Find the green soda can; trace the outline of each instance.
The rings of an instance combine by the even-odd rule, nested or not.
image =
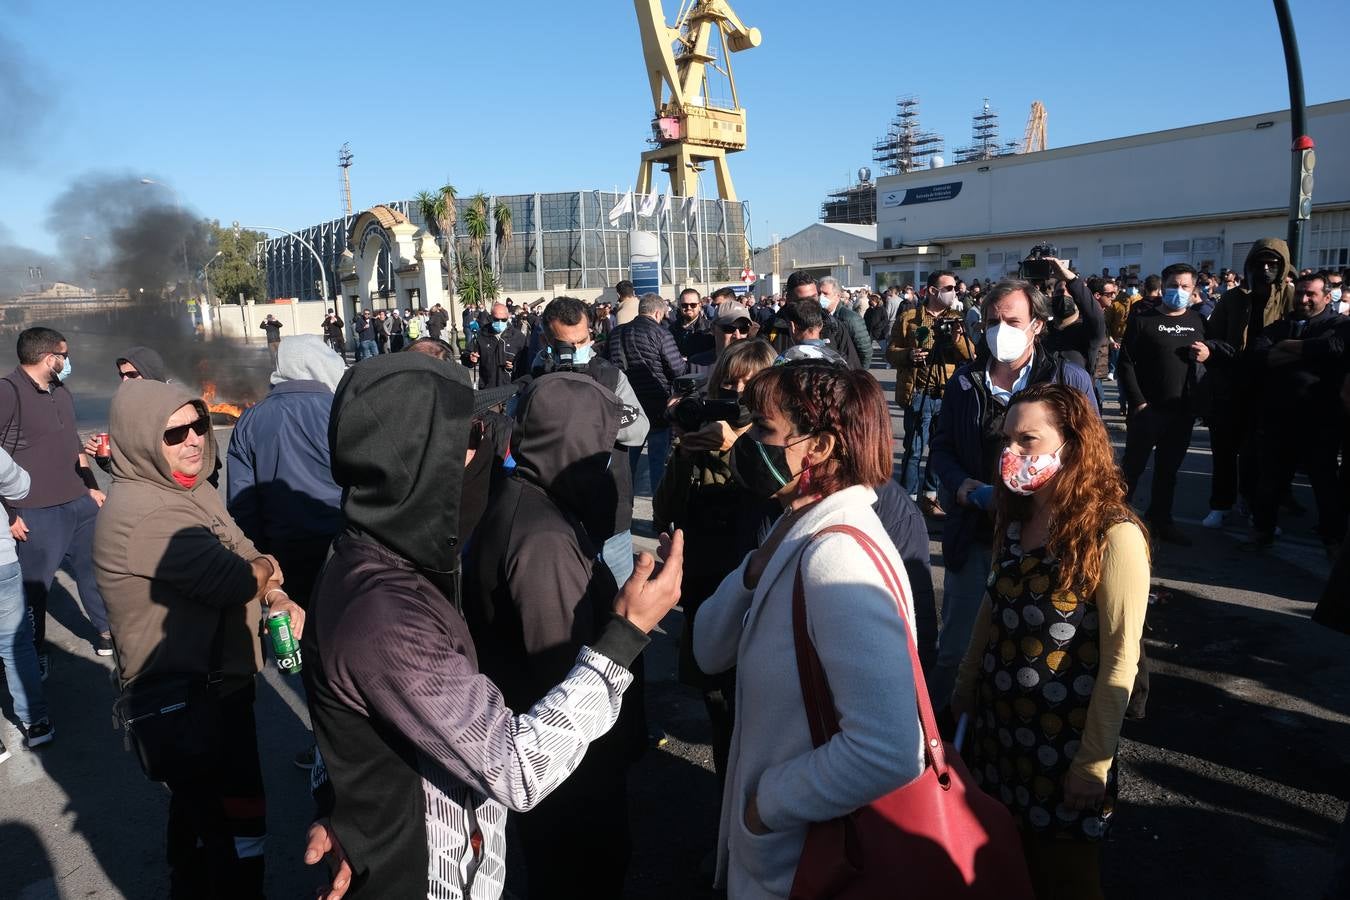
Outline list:
[[[302,659],[300,646],[292,634],[290,626],[289,613],[278,611],[269,614],[266,621],[267,630],[269,634],[273,653],[281,671],[293,675],[302,672]]]

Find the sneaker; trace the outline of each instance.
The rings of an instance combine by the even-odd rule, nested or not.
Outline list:
[[[26,730],[25,747],[30,750],[52,741],[54,737],[54,729],[47,718],[28,726]]]
[[[10,758],[11,754],[9,750],[5,746],[1,740],[0,743],[0,764]]]
[[[1116,382],[1116,377],[1114,373],[1107,373],[1106,380],[1110,382]]]
[[[1203,527],[1214,529],[1223,527],[1230,510],[1210,510],[1201,523]]]
[[[1184,547],[1192,546],[1193,542],[1174,522],[1163,523],[1151,525],[1152,535],[1158,540]]]
[[[40,672],[40,680],[45,682],[48,678],[50,667],[50,656],[46,653],[38,653],[38,664]]]
[[[103,657],[109,657],[113,655],[113,644],[110,634],[105,633],[100,635],[95,643],[95,651],[98,656]]]
[[[317,746],[315,745],[295,755],[293,759],[293,764],[300,769],[309,770],[313,770],[317,764]]]

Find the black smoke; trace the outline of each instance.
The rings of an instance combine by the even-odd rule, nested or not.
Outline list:
[[[46,225],[56,236],[61,255],[78,274],[77,282],[104,294],[125,290],[133,298],[153,302],[182,295],[196,280],[199,268],[210,256],[210,233],[205,221],[184,206],[172,192],[157,181],[128,173],[93,172],[79,176],[50,203]]]

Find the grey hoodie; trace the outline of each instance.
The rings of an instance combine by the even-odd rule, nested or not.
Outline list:
[[[271,384],[276,385],[288,381],[310,380],[320,382],[334,392],[346,371],[346,363],[320,336],[307,334],[283,337],[278,348],[278,359],[276,371],[271,375]]]

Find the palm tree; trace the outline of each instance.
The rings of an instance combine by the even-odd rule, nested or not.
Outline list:
[[[474,250],[477,274],[477,287],[480,291],[484,285],[483,272],[483,256],[484,246],[489,234],[489,209],[488,198],[481,192],[471,197],[465,213],[465,226],[466,234]],[[480,301],[488,298],[479,296]]]
[[[493,212],[495,223],[495,241],[497,249],[498,272],[502,271],[502,257],[510,249],[513,238],[513,229],[512,210],[508,203],[500,199],[494,205]]]

